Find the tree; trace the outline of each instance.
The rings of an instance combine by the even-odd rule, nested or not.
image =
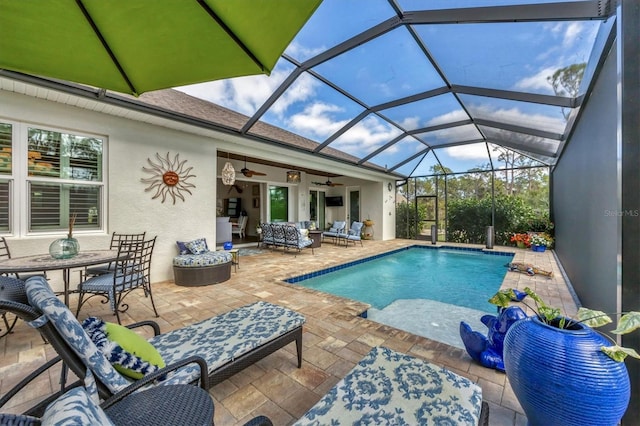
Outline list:
[[[551,76],[547,77],[547,81],[551,84],[556,95],[574,98],[578,96],[580,87],[584,74],[586,63],[578,63],[556,70]],[[568,118],[570,111],[566,111],[563,107],[563,114],[566,120]]]

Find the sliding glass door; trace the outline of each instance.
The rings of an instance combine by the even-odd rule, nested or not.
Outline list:
[[[288,222],[288,196],[289,188],[287,187],[271,186],[269,187],[270,207],[270,220],[273,222]]]

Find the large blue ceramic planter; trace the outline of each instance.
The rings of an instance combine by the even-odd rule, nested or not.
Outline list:
[[[513,390],[527,416],[530,425],[558,426],[617,425],[626,410],[630,395],[630,382],[625,364],[613,360],[599,350],[601,346],[610,346],[611,342],[589,327],[578,323],[575,330],[564,330],[545,324],[535,316],[514,323],[506,334],[504,345],[504,360],[506,372]]]

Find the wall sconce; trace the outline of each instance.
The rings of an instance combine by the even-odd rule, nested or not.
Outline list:
[[[299,183],[301,179],[300,171],[287,171],[286,179],[287,183]]]

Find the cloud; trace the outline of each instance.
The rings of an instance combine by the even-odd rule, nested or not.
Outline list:
[[[493,107],[487,104],[472,104],[468,106],[473,115],[481,117],[488,117],[492,120],[498,122],[504,122],[531,128],[539,128],[554,132],[562,133],[565,129],[566,125],[566,120],[560,115],[555,117],[538,113],[525,113],[516,107],[508,108],[501,108]]]
[[[280,97],[271,107],[270,111],[282,119],[285,113],[292,104],[299,102],[305,101],[314,97],[320,84],[321,83],[307,73],[302,73],[296,80]]]
[[[515,85],[516,90],[539,92],[553,94],[552,85],[547,81],[547,77],[554,75],[552,74],[561,66],[552,66],[541,69],[535,74],[524,78],[518,81]]]
[[[371,152],[400,134],[400,130],[377,118],[369,116],[357,124],[346,132],[330,145],[333,148],[338,149],[357,156],[363,156]]]
[[[307,105],[303,111],[293,115],[289,118],[288,123],[291,129],[296,131],[301,135],[316,139],[324,140],[331,135],[347,124],[348,120],[334,120],[331,114],[342,112],[344,109],[336,105],[332,105],[320,102]]]
[[[432,118],[427,122],[425,127],[435,126],[436,125],[459,121],[466,120],[470,118],[465,111],[461,108],[455,110]]]
[[[460,160],[481,160],[485,162],[488,161],[488,152],[485,143],[476,143],[472,144],[462,145],[446,148],[443,150],[451,157]]]
[[[253,115],[257,110],[281,84],[288,75],[288,71],[278,71],[274,70],[270,76],[263,75],[247,76],[209,82],[186,86],[178,87],[175,89],[190,95],[225,107],[247,115]]]
[[[588,60],[592,43],[597,33],[598,26],[590,22],[557,22],[544,25],[545,34],[549,35],[546,42],[548,45],[547,49],[539,53],[535,59],[541,63],[536,68],[532,67],[532,73],[519,80],[514,86],[514,90],[532,91],[543,93],[554,94],[552,87],[545,79],[559,69],[572,64],[584,62]]]
[[[323,52],[327,50],[326,46],[321,46],[314,48],[310,48],[306,47],[295,41],[286,48],[285,53],[293,58],[303,61],[314,57]]]

